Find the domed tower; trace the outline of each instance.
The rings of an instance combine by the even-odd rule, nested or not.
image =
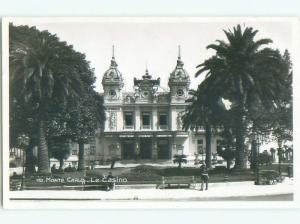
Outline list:
[[[177,64],[175,68],[171,74],[170,75],[168,84],[170,89],[171,101],[172,102],[185,101],[188,95],[188,91],[190,82],[189,76],[185,69],[183,68],[184,64],[182,60],[181,59],[181,49],[179,45],[178,47],[178,55]]]
[[[114,51],[114,45],[112,48],[112,55],[111,64],[109,68],[104,74],[102,81],[102,83],[104,91],[104,99],[108,101],[121,100],[122,96],[121,91],[124,85],[122,74],[120,72],[117,67],[119,67],[118,66],[115,60]]]

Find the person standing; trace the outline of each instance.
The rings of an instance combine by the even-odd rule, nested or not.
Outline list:
[[[107,184],[107,190],[110,191],[110,190],[114,190],[115,184],[114,178],[111,171],[110,173],[109,171],[108,177],[107,175],[107,180],[108,184],[107,182],[108,186]]]
[[[200,191],[203,191],[204,185],[205,183],[205,190],[208,190],[208,183],[209,177],[207,168],[205,164],[204,164],[200,167],[201,183],[201,187]]]

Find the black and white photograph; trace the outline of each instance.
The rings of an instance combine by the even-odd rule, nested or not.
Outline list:
[[[290,207],[296,204],[295,193],[293,127],[293,80],[297,19],[291,18],[219,17],[162,17],[36,18],[4,18],[2,22],[3,61],[2,94],[3,104],[3,170],[3,188],[4,206],[8,208],[50,208],[57,205],[68,208],[77,207],[81,203],[88,208],[140,206],[146,207],[183,206],[189,207],[272,206]]]

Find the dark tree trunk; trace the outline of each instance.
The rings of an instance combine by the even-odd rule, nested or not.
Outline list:
[[[85,162],[84,147],[84,143],[83,141],[79,141],[78,143],[79,145],[79,149],[78,164],[78,171],[82,171],[85,170]]]
[[[208,169],[211,169],[211,158],[212,154],[211,149],[211,139],[212,133],[210,125],[206,125],[205,130],[206,146],[206,156],[205,160],[206,166]]]
[[[179,161],[178,166],[178,168],[181,168],[182,163],[180,162],[182,161]]]
[[[59,169],[61,172],[63,169],[64,163],[64,159],[61,158],[59,161],[60,162]]]
[[[252,140],[251,145],[251,163],[250,167],[252,170],[256,170],[258,160],[257,162],[257,145],[255,140]]]
[[[230,170],[231,160],[227,160],[226,163],[227,161],[227,169]]]
[[[26,150],[26,165],[25,163],[26,171],[26,175],[29,175],[36,172],[35,167],[35,159],[34,155],[33,150],[35,146],[35,145],[32,139],[31,139],[28,146]]]
[[[239,110],[241,111],[237,114],[236,119],[237,117],[236,124],[236,131],[235,129],[236,135],[236,149],[235,168],[238,169],[246,169],[247,167],[247,156],[245,150],[245,129],[244,118],[244,114],[242,109]]]
[[[38,131],[39,135],[38,144],[38,172],[42,174],[49,174],[50,172],[49,161],[48,148],[45,133],[44,125],[44,121],[40,121],[39,124]]]

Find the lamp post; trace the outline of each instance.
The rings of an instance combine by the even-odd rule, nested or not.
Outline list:
[[[258,140],[259,140],[257,133],[255,136],[255,142],[256,158],[255,164],[256,166],[256,184],[259,185],[260,183],[259,168],[259,144]]]
[[[24,134],[23,134],[17,138],[18,146],[23,150],[22,157],[22,175],[21,190],[24,190],[25,189],[24,185],[25,175],[25,160],[26,148],[29,144],[29,137]]]

